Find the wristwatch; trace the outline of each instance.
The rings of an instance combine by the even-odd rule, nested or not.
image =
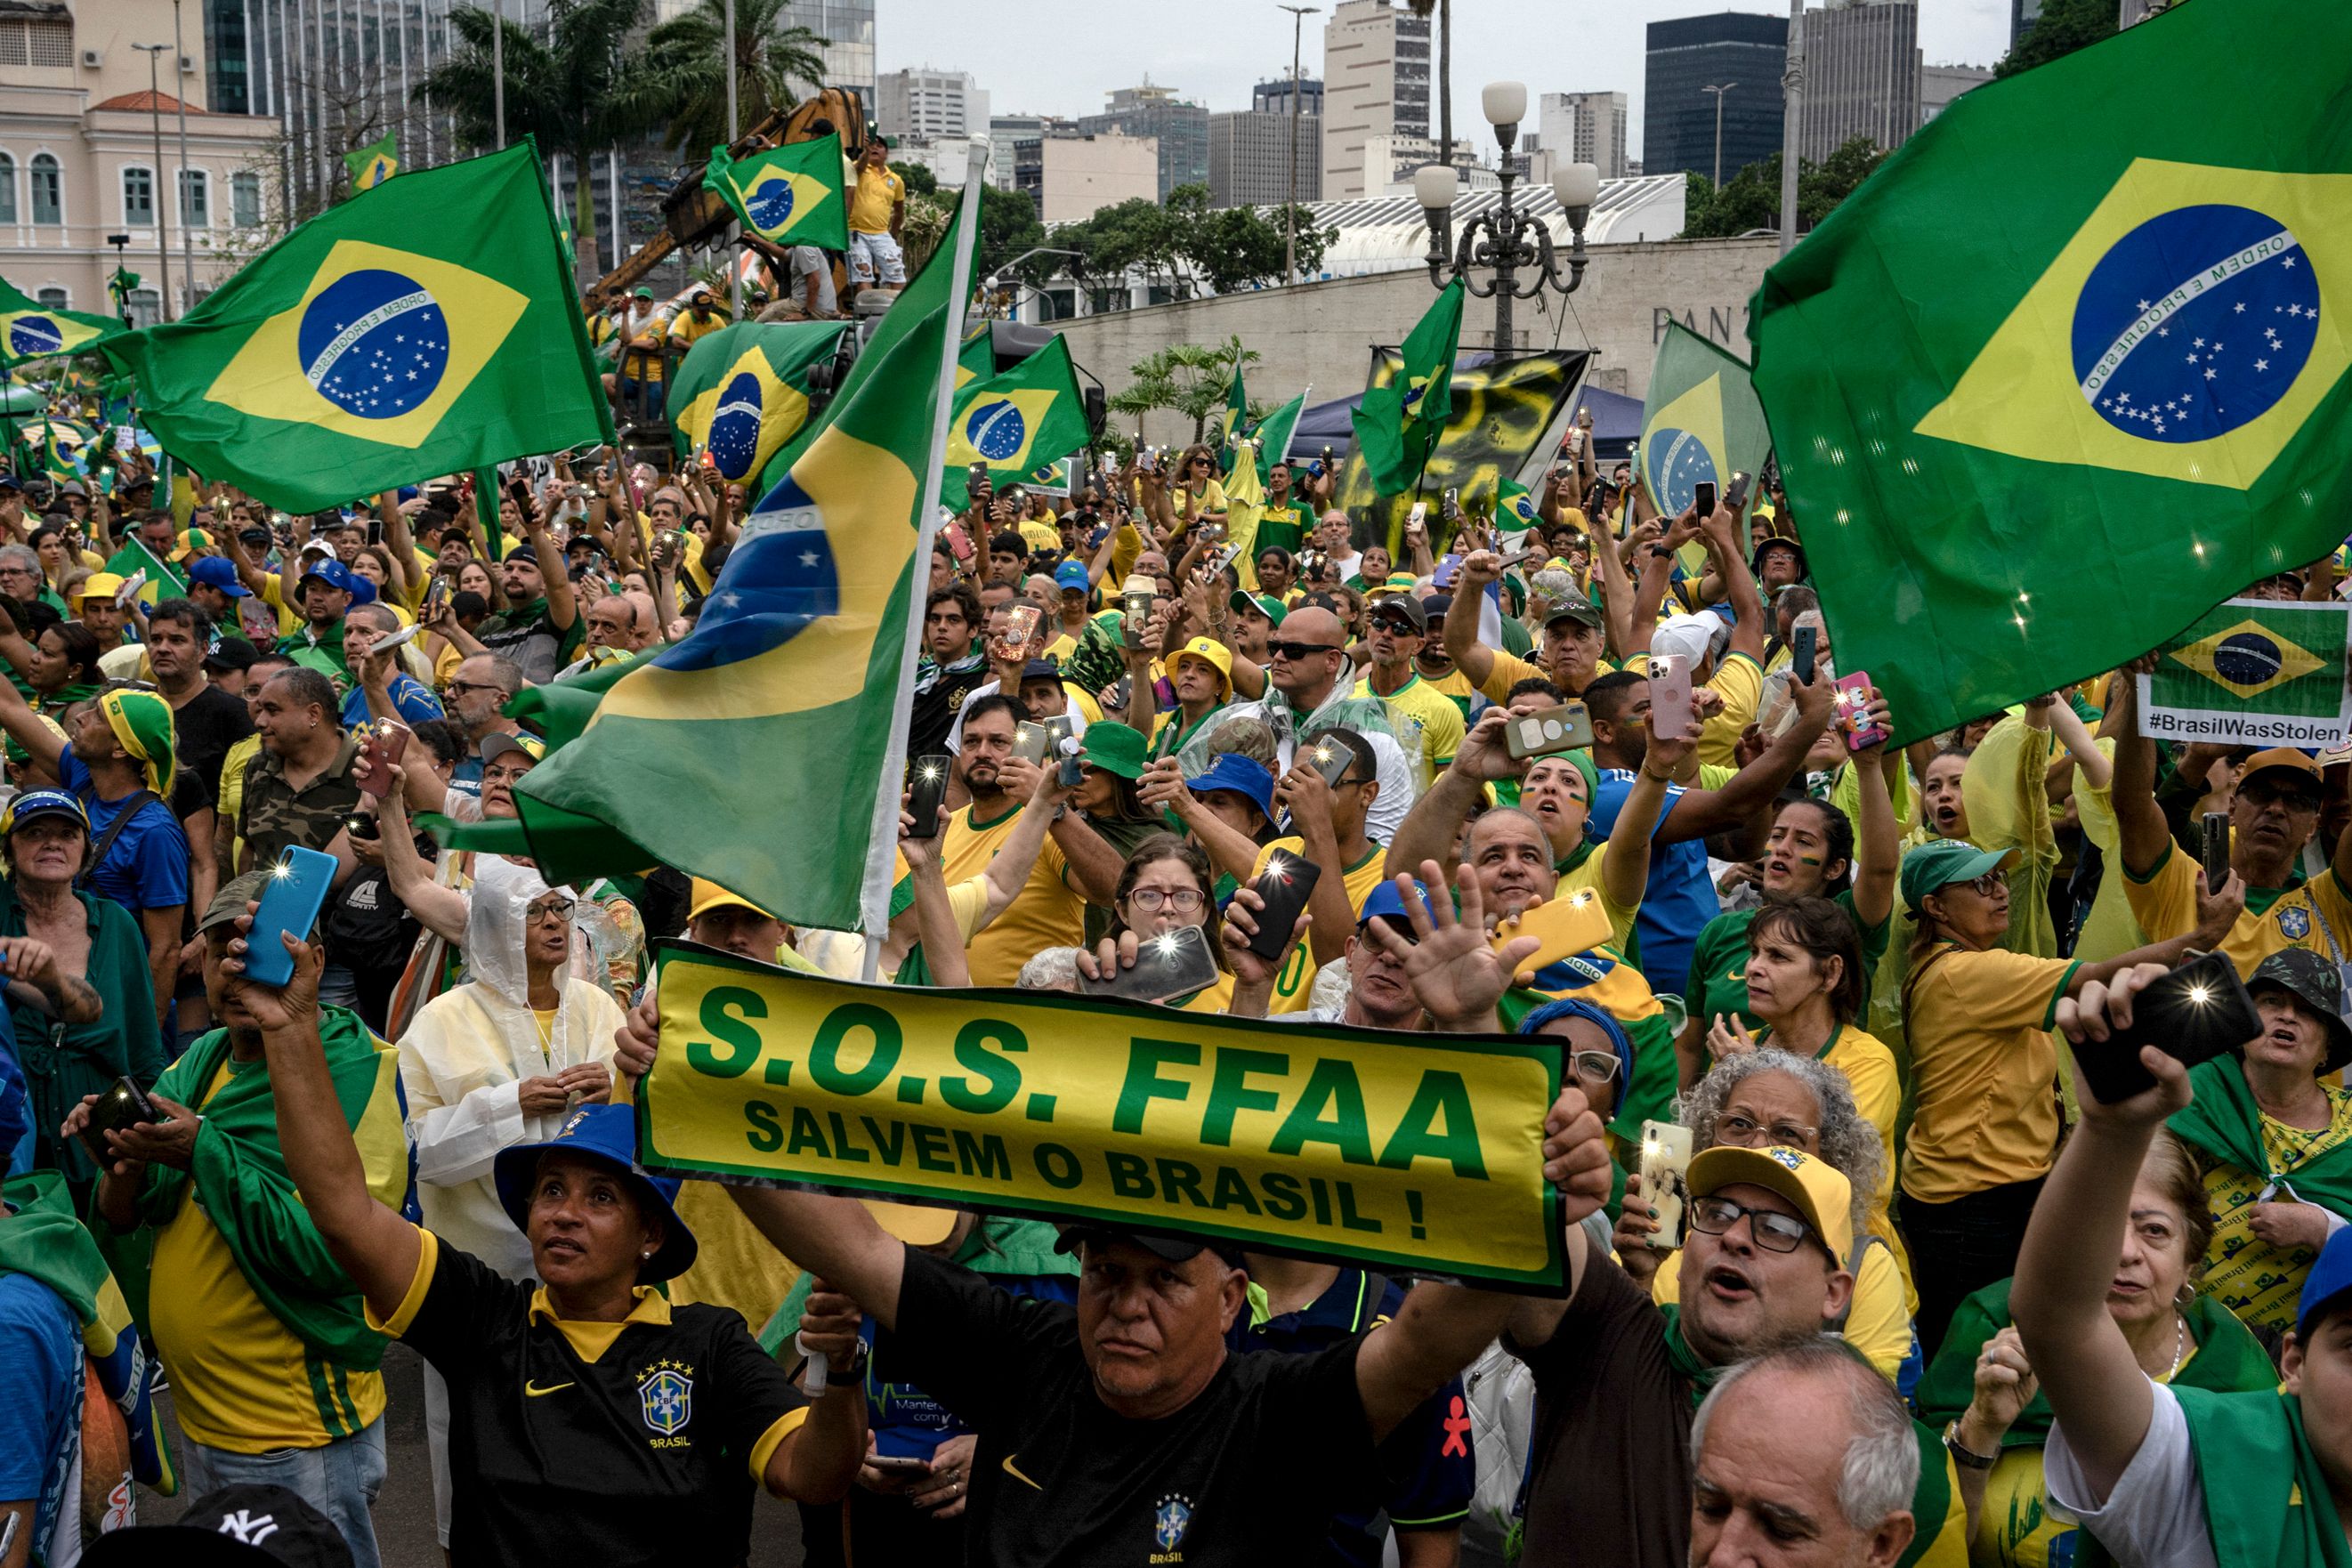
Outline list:
[[[1976,1470],[1990,1470],[1998,1463],[1999,1454],[1989,1456],[1979,1454],[1966,1447],[1960,1441],[1958,1436],[1958,1422],[1957,1418],[1948,1423],[1943,1434],[1943,1444],[1956,1463],[1961,1467]]]
[[[861,1339],[852,1355],[840,1366],[828,1368],[825,1380],[828,1386],[840,1387],[859,1384],[864,1381],[870,1356],[869,1346]]]

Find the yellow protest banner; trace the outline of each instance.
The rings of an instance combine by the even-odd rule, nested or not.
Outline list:
[[[657,945],[662,1052],[640,1090],[642,1162],[676,1173],[779,1179],[877,1195],[947,1202],[987,1210],[1208,1235],[1249,1246],[1538,1291],[1564,1289],[1564,1250],[1555,1190],[1541,1176],[1543,1121],[1561,1085],[1559,1045],[1539,1037],[1443,1036],[1266,1024],[1060,994],[866,986],[773,968],[688,943]]]

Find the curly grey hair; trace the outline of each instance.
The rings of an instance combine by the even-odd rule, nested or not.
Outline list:
[[[1076,961],[1080,949],[1063,946],[1041,949],[1024,963],[1016,978],[1016,987],[1022,989],[1075,991],[1078,989],[1078,973]]]
[[[1866,1231],[1868,1212],[1885,1170],[1885,1152],[1876,1128],[1860,1113],[1845,1074],[1824,1062],[1767,1046],[1725,1058],[1677,1100],[1677,1120],[1692,1131],[1695,1152],[1716,1144],[1716,1123],[1735,1085],[1761,1072],[1780,1072],[1796,1079],[1812,1094],[1821,1109],[1818,1122],[1821,1158],[1848,1178],[1852,1193],[1851,1226],[1857,1238]]]
[[[1840,1510],[1850,1528],[1872,1531],[1895,1513],[1911,1508],[1919,1478],[1920,1456],[1908,1410],[1889,1382],[1834,1339],[1820,1336],[1740,1363],[1717,1381],[1695,1415],[1690,1439],[1693,1468],[1700,1466],[1711,1417],[1744,1378],[1762,1373],[1832,1380],[1843,1386],[1852,1427],[1835,1489]]]

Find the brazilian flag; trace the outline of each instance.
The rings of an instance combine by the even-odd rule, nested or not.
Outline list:
[[[1650,380],[1639,444],[1641,479],[1654,508],[1665,518],[1675,518],[1692,506],[1697,483],[1714,484],[1720,498],[1735,472],[1759,473],[1771,448],[1770,435],[1744,363],[1677,323],[1672,323],[1660,344]]]
[[[950,418],[940,499],[950,507],[961,508],[968,501],[969,465],[985,462],[996,485],[1024,479],[1030,471],[1086,445],[1088,431],[1066,338],[1058,337],[1001,374],[962,388]]]
[[[848,244],[842,145],[837,132],[781,147],[736,162],[724,147],[713,147],[704,175],[704,187],[720,195],[748,231],[779,246],[810,245],[831,249],[845,249]]]
[[[2145,731],[2161,736],[2264,744],[2333,745],[2342,737],[2347,713],[2347,642],[2352,606],[2232,598],[2221,604],[2161,647],[2153,672],[2139,677]]]
[[[858,930],[872,836],[870,805],[898,784],[883,777],[923,581],[917,562],[943,370],[968,297],[970,271],[951,265],[964,216],[950,227],[934,259],[898,299],[803,454],[746,522],[688,638],[617,670],[577,739],[551,752],[516,795],[519,820],[446,829],[452,845],[530,855],[556,883],[646,868],[656,860],[715,879],[793,923]],[[857,803],[819,832],[747,833],[730,814],[678,810],[678,804],[738,794],[749,779],[787,801]]]
[[[118,368],[135,375],[147,426],[180,460],[286,511],[318,511],[349,499],[517,457],[613,441],[612,414],[597,383],[534,148],[527,142],[495,154],[423,171],[368,191],[296,228],[181,320],[102,343]]]
[[[1508,479],[1498,480],[1495,520],[1497,531],[1505,536],[1523,533],[1539,521],[1539,514],[1533,496],[1527,488]]]
[[[708,449],[720,476],[730,482],[751,482],[806,422],[809,412],[806,384],[809,368],[835,354],[848,322],[809,322],[731,325],[697,340],[674,374],[668,397],[675,413],[674,441],[679,456]]]
[[[0,368],[61,354],[75,353],[98,347],[101,341],[127,337],[131,330],[118,318],[48,309],[0,279]]]
[[[375,142],[343,154],[354,192],[365,192],[383,183],[399,171],[397,132],[388,132]]]
[[[1376,494],[1398,495],[1416,487],[1452,412],[1451,378],[1458,341],[1465,289],[1458,278],[1443,290],[1402,345],[1402,363],[1393,378],[1368,389],[1350,416],[1357,446]]]
[[[984,320],[968,334],[959,353],[955,386],[959,395],[974,380],[985,379],[996,374],[991,324]]]
[[[2105,670],[2164,642],[2252,581],[2316,560],[2342,541],[2352,508],[2352,337],[2337,313],[2352,309],[2352,119],[2345,111],[2344,61],[2352,58],[2352,7],[2283,0],[2179,5],[2094,47],[1969,93],[1913,137],[1767,277],[1754,308],[1755,384],[1770,416],[1783,479],[1843,668],[1867,668],[1890,700],[1899,743]]]

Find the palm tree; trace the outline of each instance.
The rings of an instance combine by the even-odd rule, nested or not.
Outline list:
[[[632,97],[646,124],[667,121],[666,142],[685,157],[698,157],[730,140],[726,106],[724,0],[698,0],[695,7],[653,28],[631,73]],[[786,19],[787,0],[735,0],[735,55],[739,128],[749,129],[772,111],[789,110],[799,101],[792,84],[822,87],[825,67],[819,52],[830,41]],[[855,128],[841,127],[845,143]]]
[[[650,0],[549,0],[544,37],[478,6],[457,6],[447,14],[458,47],[414,89],[414,99],[454,114],[460,137],[483,149],[496,144],[491,37],[499,26],[503,58],[505,130],[509,142],[529,133],[542,153],[564,153],[573,186],[575,243],[582,255],[594,256],[596,234],[590,161],[593,154],[648,123],[625,97],[625,37],[639,24]]]

